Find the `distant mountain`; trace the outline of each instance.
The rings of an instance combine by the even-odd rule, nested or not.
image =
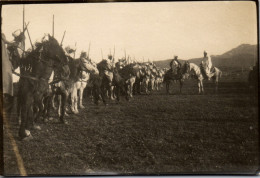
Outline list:
[[[247,68],[256,64],[254,62],[258,60],[257,53],[257,49],[258,51],[257,45],[243,44],[242,44],[237,47],[230,50],[221,55],[213,55],[211,56],[213,65],[217,67],[225,67],[242,68],[240,67]],[[169,68],[169,64],[172,59],[168,59],[166,60],[161,61],[157,61],[153,62],[159,67],[164,68]],[[187,61],[194,63],[198,65],[202,62],[202,58],[192,58],[194,59],[190,59]],[[185,60],[180,60],[181,63]]]

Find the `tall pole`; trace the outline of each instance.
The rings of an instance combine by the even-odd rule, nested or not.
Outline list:
[[[87,58],[89,59],[90,48],[91,42],[89,44],[88,52],[87,56],[88,54]]]
[[[54,16],[53,14],[53,19],[52,32],[52,37],[54,37]]]
[[[104,59],[103,56],[102,47],[101,49],[102,61]]]
[[[75,45],[74,58],[75,60],[76,49],[77,51],[76,45],[77,47],[77,43],[76,41]]]
[[[113,59],[113,64],[114,64],[115,52],[115,44],[114,46],[114,51],[112,61]]]
[[[25,29],[25,8],[23,4],[23,33]],[[23,41],[22,44],[23,51],[22,56],[24,56],[25,46],[25,41]]]

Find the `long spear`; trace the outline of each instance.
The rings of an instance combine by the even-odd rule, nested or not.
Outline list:
[[[25,25],[25,8],[23,4],[23,33],[25,29],[24,23]],[[23,47],[23,51],[22,56],[24,56],[25,46],[25,41],[22,42]]]
[[[113,59],[112,63],[114,64],[114,62],[115,58],[114,60],[115,54],[115,44],[114,47],[114,51],[112,61]]]
[[[126,59],[126,50],[124,48],[125,57],[125,61]]]
[[[52,31],[52,35],[54,38],[54,13],[53,15],[53,24],[52,28],[53,26]]]
[[[103,56],[102,47],[101,49],[102,61],[104,59]]]
[[[90,47],[91,43],[90,41],[89,45],[88,54],[89,55],[87,56],[89,60]]]
[[[75,45],[74,58],[75,60],[75,55],[77,48],[76,49],[77,43],[76,41]]]
[[[60,45],[61,47],[66,33],[66,30],[65,30],[61,41]]]

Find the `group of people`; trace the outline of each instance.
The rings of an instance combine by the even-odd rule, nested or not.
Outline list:
[[[15,40],[11,41],[8,41],[3,33],[2,34],[1,40],[2,48],[2,65],[3,87],[2,93],[3,97],[3,104],[5,108],[11,107],[10,106],[10,104],[12,100],[13,92],[13,80],[12,75],[13,69],[9,54],[7,47],[7,45],[13,45],[17,47],[18,47],[19,43],[21,43],[24,41],[19,41]],[[201,67],[204,71],[208,79],[210,79],[212,75],[211,70],[212,66],[212,62],[210,56],[204,50],[204,57],[201,63]],[[108,55],[108,59],[106,59],[109,69],[104,71],[101,75],[106,75],[108,78],[111,77],[111,70],[116,67],[115,66],[114,60],[114,56],[110,55]],[[68,46],[64,49],[66,55],[71,58],[75,58],[75,55],[76,49],[72,47]],[[89,57],[85,51],[81,52],[80,58],[96,66],[96,65]],[[181,65],[179,61],[178,60],[178,56],[174,56],[174,59],[171,61],[170,66],[173,71],[173,62],[180,66]],[[22,33],[13,33],[13,37],[16,38]],[[126,59],[124,60],[120,60],[117,62],[122,63],[127,63]],[[26,38],[20,38],[23,40]]]
[[[209,80],[211,79],[211,77],[215,74],[212,71],[213,67],[211,58],[205,50],[204,52],[204,56],[200,64],[201,71],[203,72],[205,77]],[[174,56],[174,58],[175,59],[171,60],[170,65],[171,70],[174,71],[174,66],[178,66],[177,69],[180,69],[181,64],[178,60],[178,56]],[[172,64],[175,63],[175,65]]]

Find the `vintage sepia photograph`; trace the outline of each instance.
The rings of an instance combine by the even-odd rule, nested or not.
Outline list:
[[[106,175],[177,175],[188,174],[255,175],[259,173],[259,161],[258,83],[259,69],[258,46],[258,6],[256,1],[173,1],[169,2],[148,2],[50,3],[1,3],[1,56],[2,66],[1,113],[3,124],[3,176],[63,176]]]

